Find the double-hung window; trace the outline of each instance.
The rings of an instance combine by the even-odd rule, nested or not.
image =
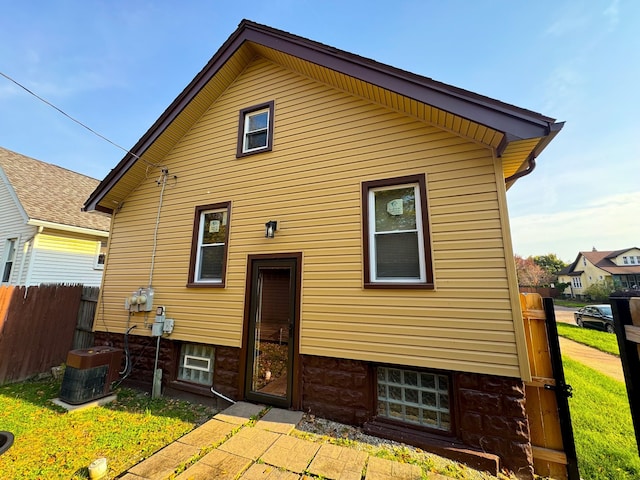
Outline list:
[[[16,251],[17,243],[17,239],[8,239],[5,244],[2,277],[2,283],[6,283],[10,281],[12,271],[15,260]]]
[[[236,156],[240,157],[252,154],[271,150],[273,139],[273,124],[274,102],[272,101],[267,103],[251,107],[240,111],[238,142]]]
[[[188,286],[224,286],[225,280],[227,249],[229,232],[230,202],[196,207],[194,223],[194,232],[192,244]]]
[[[433,288],[433,275],[430,246],[429,229],[426,202],[426,183],[424,174],[362,183],[365,287],[410,287]]]

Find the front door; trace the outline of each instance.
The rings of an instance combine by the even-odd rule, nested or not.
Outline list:
[[[292,394],[294,371],[294,355],[297,350],[295,343],[296,339],[298,284],[298,257],[271,258],[249,257],[249,272],[251,279],[249,295],[250,306],[248,318],[245,325],[247,329],[245,388],[245,396],[247,400],[287,408],[292,405]]]

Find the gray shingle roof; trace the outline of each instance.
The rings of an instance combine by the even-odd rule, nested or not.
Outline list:
[[[110,217],[98,212],[85,212],[81,210],[85,200],[98,185],[99,181],[90,177],[47,163],[34,159],[0,147],[0,167],[4,172],[16,194],[29,219],[50,222],[64,225],[104,231],[109,231]]]

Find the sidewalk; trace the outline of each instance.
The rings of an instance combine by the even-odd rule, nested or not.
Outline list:
[[[320,478],[328,480],[361,480],[364,472],[366,480],[421,480],[422,472],[418,466],[377,458],[352,448],[312,442],[289,435],[302,418],[303,413],[273,408],[255,422],[265,407],[242,402],[238,402],[215,416],[209,421],[128,470],[120,479],[125,480],[159,479],[194,480],[216,479],[221,480],[291,480]],[[435,480],[445,480],[449,478],[433,473],[428,478]]]
[[[559,337],[561,353],[575,360],[620,382],[625,382],[620,358],[615,356],[573,341],[563,337]]]

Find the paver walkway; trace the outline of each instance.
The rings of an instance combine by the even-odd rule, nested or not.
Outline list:
[[[316,443],[289,435],[302,419],[302,413],[273,408],[255,422],[251,420],[258,418],[265,407],[243,402],[239,402],[217,415],[206,423],[131,468],[120,478],[124,480],[165,479],[170,477],[179,480],[234,480],[310,480],[316,478],[331,480],[360,480],[364,474],[366,480],[420,480],[422,473],[418,466],[372,457],[365,453],[352,448],[333,445]],[[430,478],[434,480],[449,478],[434,473]]]

